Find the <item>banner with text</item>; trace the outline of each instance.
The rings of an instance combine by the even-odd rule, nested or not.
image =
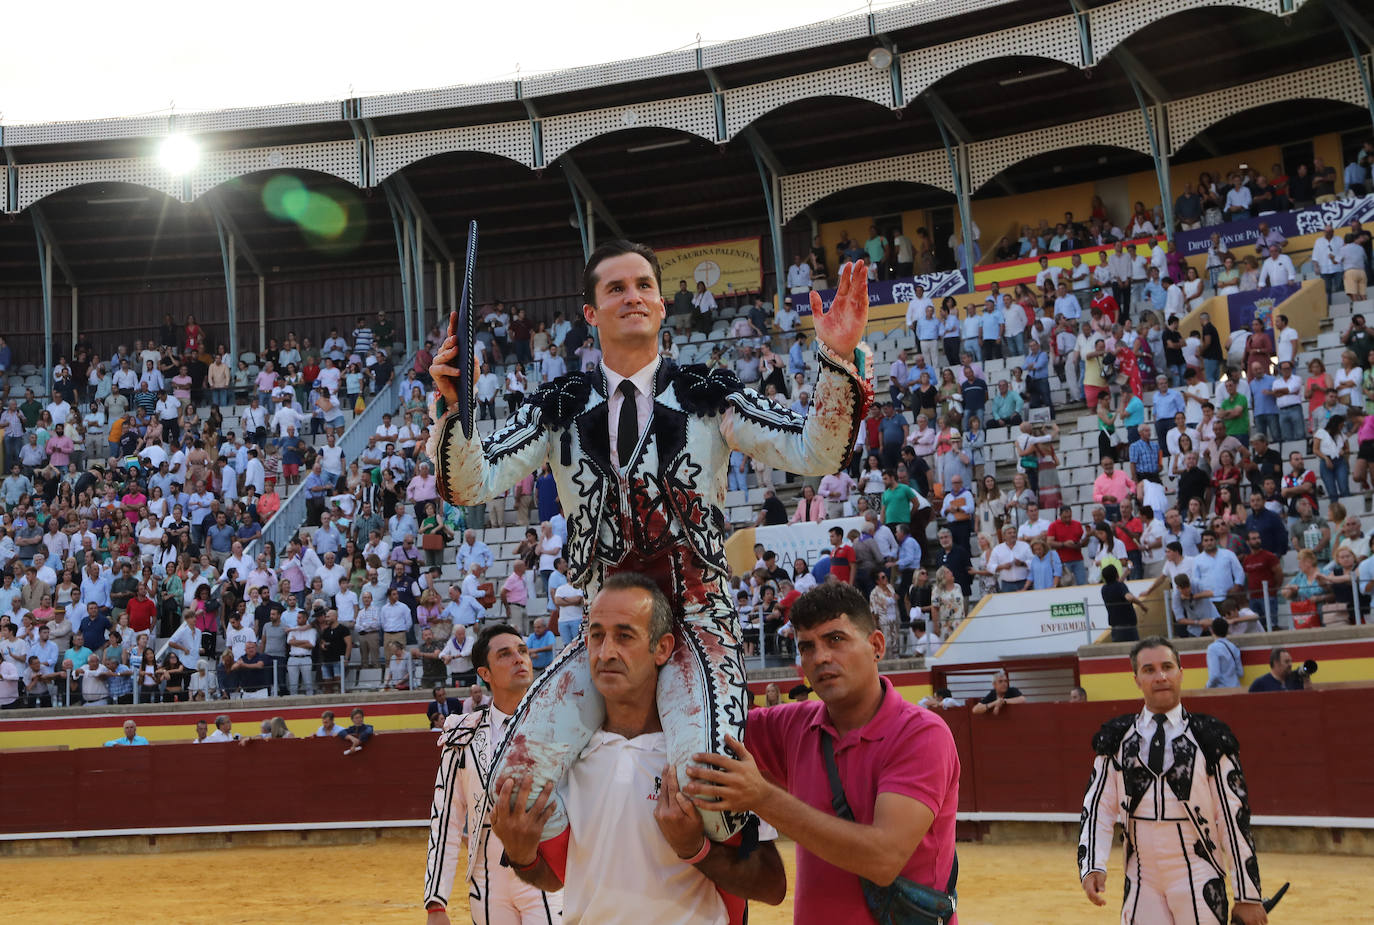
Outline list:
[[[671,293],[677,292],[679,280],[688,280],[689,289],[695,291],[696,282],[703,282],[709,291],[718,296],[730,293],[759,291],[762,287],[761,238],[755,237],[713,242],[681,247],[655,249],[661,266],[664,292],[671,299]]]
[[[847,534],[852,529],[860,529],[864,522],[860,517],[830,519],[819,523],[806,522],[797,524],[768,526],[756,528],[753,541],[778,554],[778,565],[790,574],[794,562],[801,558],[810,566],[814,566],[823,552],[828,555],[832,548],[829,538],[829,528],[838,526]]]
[[[1374,195],[1353,199],[1340,199],[1302,210],[1270,213],[1260,217],[1180,232],[1175,236],[1175,246],[1185,257],[1207,253],[1212,233],[1217,233],[1228,248],[1254,245],[1258,238],[1258,227],[1262,223],[1290,238],[1320,233],[1327,224],[1332,225],[1340,235],[1342,229],[1357,221],[1362,222],[1374,219]]]
[[[1255,290],[1238,292],[1227,296],[1227,305],[1231,332],[1248,329],[1253,319],[1259,317],[1266,330],[1272,330],[1272,318],[1276,308],[1283,301],[1299,291],[1299,286],[1290,286],[1265,287]]]
[[[913,278],[883,281],[869,281],[868,288],[870,306],[897,304],[905,305],[915,298],[915,287],[918,283],[923,286],[925,297],[935,300],[937,304],[945,296],[966,292],[967,288],[963,274],[958,271],[944,271]],[[795,309],[802,315],[810,314],[809,301],[805,294],[793,296]],[[836,289],[819,290],[824,306],[828,307],[834,299]]]

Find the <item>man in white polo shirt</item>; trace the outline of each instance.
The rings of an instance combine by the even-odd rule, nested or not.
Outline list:
[[[1268,248],[1268,254],[1261,267],[1259,282],[1259,287],[1272,286],[1288,286],[1297,282],[1298,274],[1290,257],[1282,252],[1277,244],[1271,244]]]
[[[585,655],[596,690],[605,700],[605,720],[559,786],[569,825],[557,836],[541,843],[542,829],[556,807],[548,786],[530,806],[529,779],[498,781],[490,827],[505,847],[505,862],[525,881],[544,890],[564,889],[564,925],[731,923],[743,921],[745,898],[780,904],[787,888],[780,856],[770,839],[743,858],[734,845],[709,842],[696,807],[678,788],[677,770],[669,764],[656,699],[659,671],[668,663],[675,644],[670,605],[651,578],[621,571],[605,580],[588,614]]]

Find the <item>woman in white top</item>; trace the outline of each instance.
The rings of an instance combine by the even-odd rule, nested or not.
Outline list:
[[[676,361],[679,355],[679,350],[673,339],[673,335],[671,330],[665,328],[661,333],[659,351],[659,356]]]
[[[1350,447],[1343,431],[1345,420],[1343,415],[1337,414],[1330,417],[1322,428],[1316,431],[1313,440],[1313,451],[1319,460],[1319,474],[1328,496],[1332,501],[1349,494],[1349,461]]]
[[[546,590],[542,593],[547,594],[548,580],[555,567],[556,560],[562,555],[563,541],[554,531],[550,522],[546,521],[541,524],[537,550],[539,555],[538,568],[542,587]]]
[[[1178,439],[1178,450],[1169,457],[1169,475],[1176,480],[1188,467],[1186,462],[1187,456],[1195,451],[1192,439],[1188,434],[1181,434]]]
[[[1147,237],[1155,235],[1155,228],[1149,214],[1145,209],[1143,202],[1136,201],[1135,207],[1129,231],[1129,238]]]
[[[1185,312],[1191,312],[1203,300],[1203,283],[1195,267],[1189,266],[1186,273],[1186,278],[1182,284],[1184,297],[1186,305]]]
[[[1332,378],[1334,389],[1341,403],[1350,408],[1364,408],[1364,399],[1362,385],[1363,372],[1357,364],[1357,357],[1353,351],[1348,349],[1341,352],[1341,368],[1335,372]]]
[[[859,489],[862,494],[868,497],[869,503],[874,509],[881,510],[881,496],[884,490],[883,476],[879,459],[876,455],[869,455],[866,468],[862,471],[858,480]]]
[[[528,383],[523,364],[516,362],[508,371],[506,375],[506,400],[510,414],[514,414],[518,407],[524,402],[528,387]]]
[[[150,488],[150,495],[145,507],[153,517],[160,522],[166,518],[169,512],[168,503],[159,484]]]

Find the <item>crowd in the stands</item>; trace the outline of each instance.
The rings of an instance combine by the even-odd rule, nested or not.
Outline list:
[[[1084,222],[1043,223],[997,249],[1042,258],[1034,278],[935,303],[917,286],[893,358],[846,467],[819,480],[792,479],[734,452],[728,480],[762,526],[858,515],[864,526],[834,531],[819,561],[782,561],[762,547],[752,570],[731,580],[748,652],[790,653],[789,605],[802,591],[833,576],[866,592],[897,654],[931,653],[983,594],[1103,582],[1116,637],[1131,638],[1137,617],[1122,580],[1167,575],[1174,630],[1188,635],[1354,620],[1367,613],[1374,568],[1364,522],[1374,471],[1374,334],[1361,311],[1371,236],[1359,225],[1325,231],[1308,258],[1330,294],[1344,293],[1357,311],[1341,328],[1339,365],[1309,353],[1284,313],[1258,314],[1251,329],[1223,336],[1199,307],[1209,295],[1298,283],[1303,273],[1282,235],[1262,224],[1252,245],[1213,248],[1189,261],[1158,234],[1159,214],[1139,204],[1127,222],[1114,223],[1095,198]],[[15,357],[0,343],[4,477],[0,479],[0,705],[94,704],[306,694],[368,684],[394,689],[472,682],[472,627],[486,619],[509,620],[526,632],[537,669],[577,632],[584,604],[561,556],[566,530],[550,472],[530,472],[505,499],[463,509],[442,502],[426,447],[431,423],[427,371],[438,330],[398,370],[392,323],[384,313],[313,342],[293,334],[235,359],[190,317],[102,355],[86,342],[54,365],[50,386],[15,388]],[[684,284],[668,296],[680,333],[664,329],[662,355],[676,359],[690,329],[715,332],[698,361],[732,368],[745,384],[804,417],[815,369],[799,304],[725,311]],[[477,397],[482,420],[502,420],[542,381],[600,363],[595,334],[575,311],[540,323],[498,302],[482,309]],[[823,280],[828,256],[840,263],[861,251],[903,274],[934,260],[928,234],[885,236],[874,227],[865,246],[850,239],[796,258],[787,285],[798,298]],[[1096,416],[1091,502],[1065,503],[1055,392]],[[1232,174],[1232,188],[1252,191],[1244,211],[1335,195],[1320,163],[1291,177]],[[1204,174],[1174,205],[1181,228],[1243,211]],[[397,405],[350,459],[338,439],[352,414],[383,389],[396,389]],[[305,493],[307,521],[282,550],[263,540],[263,526],[295,489]],[[1050,252],[1101,246],[1094,258],[1049,266]],[[517,542],[485,531],[506,525],[506,509],[524,536]],[[998,470],[993,446],[1010,443],[1012,462]],[[1296,570],[1281,567],[1288,549],[1298,549]]]

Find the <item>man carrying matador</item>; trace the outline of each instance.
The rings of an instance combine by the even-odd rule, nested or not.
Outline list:
[[[649,247],[617,240],[593,252],[583,274],[584,317],[600,334],[603,361],[596,370],[568,374],[542,386],[520,406],[510,420],[486,439],[465,439],[457,411],[460,367],[457,336],[447,337],[430,371],[450,411],[436,419],[428,453],[438,466],[440,494],[452,504],[473,505],[499,497],[543,462],[550,464],[567,521],[568,578],[593,598],[606,575],[628,569],[652,576],[673,604],[679,642],[658,680],[658,705],[670,760],[682,784],[693,753],[725,751],[725,736],[741,737],[747,709],[737,614],[724,588],[730,572],[724,552],[727,469],[732,448],[773,468],[811,476],[831,474],[842,465],[873,396],[871,356],[861,340],[869,315],[864,262],[844,267],[837,293],[827,312],[816,292],[811,297],[819,370],[809,414],[804,418],[745,388],[732,372],[676,364],[658,353],[660,328],[665,316],[659,262]],[[492,782],[511,777],[529,780],[531,798],[560,780],[603,722],[604,706],[591,681],[585,645],[580,639],[564,649],[530,689],[511,721],[493,762]],[[743,815],[706,813],[704,821],[709,838],[723,842],[743,826]],[[545,825],[547,838],[564,831],[568,821],[560,805]]]

